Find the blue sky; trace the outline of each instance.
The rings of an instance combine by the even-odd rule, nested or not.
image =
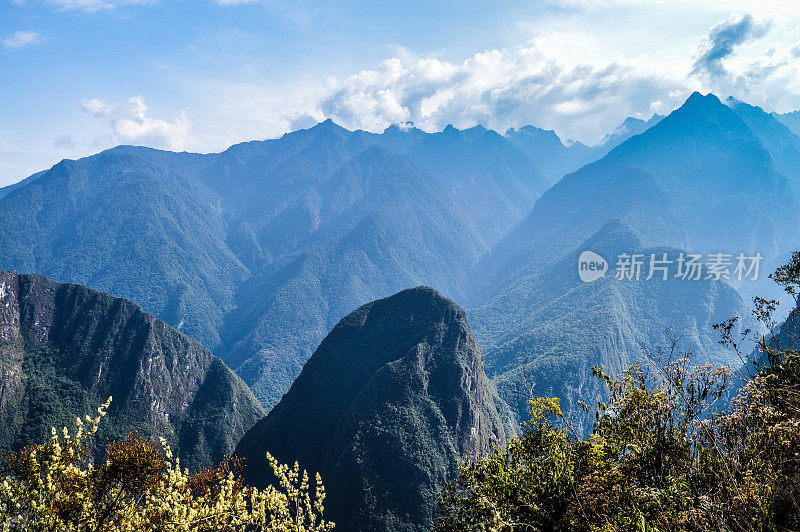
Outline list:
[[[596,143],[627,116],[645,117],[673,109],[693,90],[730,95],[781,113],[800,108],[800,8],[789,2],[708,1],[699,6],[695,2],[611,0],[453,2],[359,2],[160,0],[5,0],[0,3],[0,185],[11,183],[67,157],[83,156],[120,143],[193,151],[216,151],[242,140],[269,138],[328,117],[345,126],[379,131],[392,123],[410,120],[425,130],[441,130],[448,122],[463,128],[479,123],[499,130],[529,124],[556,130],[564,138]]]

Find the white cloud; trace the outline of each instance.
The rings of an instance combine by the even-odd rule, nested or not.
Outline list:
[[[42,36],[38,32],[32,31],[17,31],[3,38],[2,43],[3,47],[7,49],[17,49],[41,43],[42,41]]]
[[[598,140],[627,115],[646,117],[667,105],[677,103],[682,86],[679,81],[652,69],[643,61],[624,58],[582,60],[591,54],[580,54],[581,46],[590,48],[592,43],[578,35],[562,35],[559,42],[554,38],[536,39],[526,46],[493,50],[476,54],[459,64],[443,61],[434,57],[416,55],[404,50],[381,63],[376,69],[359,72],[341,82],[329,80],[330,92],[319,101],[316,114],[330,117],[346,126],[378,131],[393,123],[411,121],[425,130],[439,130],[449,123],[459,127],[466,127],[479,123],[498,130],[530,124],[557,129],[564,137],[578,137],[592,141]],[[572,54],[558,54],[563,49],[571,50]],[[678,91],[675,98],[670,99],[670,91]]]
[[[710,28],[708,35],[702,40],[690,75],[700,81],[705,89],[721,95],[732,95],[741,100],[773,110],[784,111],[797,109],[800,104],[800,63],[796,60],[800,43],[793,40],[797,38],[796,25],[792,22],[780,18],[757,21],[748,14],[735,14]]]
[[[148,117],[148,108],[142,96],[131,97],[127,102],[117,105],[111,105],[99,99],[87,99],[82,102],[82,106],[85,111],[96,118],[103,120],[109,129],[110,134],[115,142],[137,144],[173,150],[182,150],[188,148],[192,126],[191,122],[185,112],[178,113],[172,122]]]
[[[305,113],[319,117],[329,117],[347,127],[379,131],[393,123],[411,121],[426,131],[441,130],[448,122],[463,128],[479,123],[499,131],[528,124],[556,130],[562,138],[576,138],[589,143],[596,142],[628,116],[647,119],[654,113],[668,113],[682,102],[691,91],[713,92],[723,98],[730,95],[770,110],[786,111],[800,107],[800,46],[792,20],[744,14],[724,15],[703,34],[694,33],[694,47],[670,57],[654,56],[644,47],[636,57],[608,49],[610,44],[620,41],[583,31],[551,33],[532,39],[527,45],[490,50],[476,54],[459,63],[401,49],[373,69],[363,70],[342,80],[331,78],[323,95]]]
[[[152,3],[157,0],[48,0],[49,3],[65,11],[80,11],[89,13],[108,10],[127,5]]]

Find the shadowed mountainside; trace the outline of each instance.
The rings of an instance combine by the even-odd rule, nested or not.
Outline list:
[[[326,505],[327,514],[341,530],[428,530],[433,520],[436,493],[456,474],[457,460],[487,452],[492,444],[503,445],[512,426],[506,406],[497,400],[483,370],[482,359],[464,313],[456,304],[428,288],[413,288],[363,306],[340,321],[322,342],[288,392],[269,414],[246,434],[235,452],[245,459],[247,480],[261,486],[270,481],[265,471],[266,451],[282,461],[298,460],[302,467],[321,473],[329,496]]]

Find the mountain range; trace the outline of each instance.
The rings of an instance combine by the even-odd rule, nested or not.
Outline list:
[[[793,194],[799,139],[778,118],[741,102],[696,94],[667,118],[628,119],[598,146],[565,145],[552,133],[529,126],[501,135],[481,127],[429,134],[410,126],[392,126],[381,135],[343,129],[330,121],[268,141],[243,143],[220,154],[200,155],[122,146],[79,161],[65,161],[2,191],[0,264],[82,283],[130,298],[203,342],[235,367],[270,405],[281,396],[267,388],[287,387],[313,348],[337,320],[359,304],[417,283],[428,283],[480,310],[521,285],[529,293],[530,279],[542,275],[610,221],[619,220],[641,238],[641,245],[701,250],[763,251],[768,261],[794,246],[799,213]],[[558,182],[537,199],[553,179]],[[600,159],[584,166],[593,153]],[[559,180],[560,172],[576,169]]]
[[[429,134],[413,129],[390,128],[381,135],[345,130],[329,121],[275,140],[239,144],[220,154],[200,155],[122,146],[79,161],[65,161],[2,192],[0,214],[0,264],[9,269],[45,274],[57,280],[75,282],[131,299],[173,326],[201,341],[238,371],[268,408],[278,401],[321,339],[339,319],[360,304],[419,284],[433,285],[454,298],[466,298],[471,270],[496,240],[527,212],[548,183],[534,163],[504,137],[482,128]]]
[[[628,119],[596,146],[562,142],[554,132],[527,126],[500,134],[480,126],[427,133],[405,123],[378,134],[344,129],[329,120],[272,140],[240,143],[218,154],[177,153],[124,145],[77,161],[67,160],[0,191],[0,268],[0,293],[1,447],[17,450],[113,395],[109,437],[139,428],[149,437],[165,435],[186,464],[197,470],[234,451],[245,458],[247,481],[261,486],[270,481],[264,453],[323,474],[331,519],[343,530],[427,530],[431,525],[436,492],[454,475],[458,462],[503,444],[527,416],[529,393],[557,397],[578,431],[588,434],[594,417],[579,406],[604,400],[601,383],[591,375],[593,365],[616,373],[678,336],[679,348],[691,352],[698,362],[737,364],[719,345],[712,325],[738,315],[740,330],[752,326],[746,302],[753,295],[776,296],[765,275],[800,246],[800,142],[795,114],[775,115],[740,101],[695,93],[670,115]],[[685,257],[695,254],[705,259],[724,253],[730,268],[726,277],[703,270],[697,279],[679,275]],[[738,256],[760,257],[760,279],[737,279],[732,274]],[[590,252],[603,274],[587,281],[578,269],[584,252]],[[642,278],[619,273],[623,257],[641,258]],[[667,265],[664,276],[651,274],[657,257]]]
[[[777,118],[745,104],[696,94],[669,116],[627,120],[598,146],[565,145],[552,133],[529,126],[501,135],[481,127],[428,134],[410,125],[392,126],[381,134],[346,130],[329,121],[272,140],[241,143],[219,154],[200,155],[122,146],[79,161],[67,161],[0,192],[0,265],[22,271],[41,273],[58,280],[76,282],[128,298],[204,344],[241,375],[267,409],[276,404],[324,335],[354,307],[414,285],[427,284],[471,308],[480,340],[494,346],[505,329],[494,326],[514,314],[508,309],[489,316],[499,302],[525,298],[536,291],[530,284],[612,220],[619,219],[639,236],[643,247],[665,246],[693,251],[717,249],[764,254],[765,265],[774,263],[793,246],[800,218],[792,187],[797,138]]]

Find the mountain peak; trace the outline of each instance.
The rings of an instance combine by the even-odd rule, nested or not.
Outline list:
[[[326,130],[333,130],[338,131],[347,130],[343,127],[334,122],[331,118],[328,118],[318,124],[314,127]]]
[[[496,398],[483,369],[480,352],[462,309],[430,287],[415,287],[362,306],[341,320],[318,347],[287,394],[241,441],[236,452],[247,461],[247,480],[261,486],[269,481],[264,455],[267,451],[281,461],[297,460],[303,467],[322,474],[330,494],[325,507],[338,530],[386,530],[388,522],[403,530],[429,529],[432,523],[429,509],[442,482],[455,477],[458,461],[488,452],[492,445],[504,445],[509,424],[508,413]],[[420,468],[419,456],[426,456],[427,467]],[[363,498],[362,492],[373,493],[375,497]],[[419,490],[420,484],[438,489]]]
[[[711,92],[704,96],[699,92],[695,91],[684,103],[682,107],[712,107],[720,105],[723,105],[719,98]]]
[[[470,128],[463,130],[463,132],[468,133],[476,133],[474,134],[484,133],[489,130],[483,126],[484,125],[478,124]]]
[[[459,130],[455,128],[452,124],[447,124],[447,126],[441,131],[443,132],[441,133],[452,134],[459,132]]]
[[[516,135],[524,135],[544,141],[544,142],[564,144],[555,132],[554,130],[547,130],[530,125],[525,125],[519,129],[509,128],[504,135],[507,137],[512,137]]]
[[[627,117],[623,122],[622,126],[627,126],[640,125],[645,123],[645,121],[639,118],[633,117]]]
[[[689,134],[695,135],[705,139],[716,138],[719,131],[724,130],[728,134],[752,140],[752,134],[744,123],[729,106],[724,103],[715,95],[711,93],[704,95],[695,91],[681,106],[647,130],[648,135],[639,135],[639,137],[647,137],[649,142],[658,142],[665,137],[676,138],[682,138]],[[617,149],[627,145],[630,147],[631,141],[636,139],[632,138],[620,145]],[[645,138],[638,141],[645,142]]]
[[[390,134],[405,133],[413,131],[419,131],[418,129],[412,121],[408,121],[404,123],[395,123],[391,125],[384,129],[383,134]]]
[[[12,451],[46,438],[51,426],[62,426],[109,396],[115,397],[109,412],[110,430],[120,435],[136,429],[145,437],[165,437],[183,463],[194,470],[213,465],[232,451],[236,442],[265,412],[244,383],[216,357],[198,343],[150,315],[131,302],[75,284],[61,284],[39,275],[28,275],[0,270],[0,365],[7,369],[4,385],[5,401],[0,412],[0,451]],[[26,404],[52,404],[59,407],[38,409],[35,415],[27,411]]]

